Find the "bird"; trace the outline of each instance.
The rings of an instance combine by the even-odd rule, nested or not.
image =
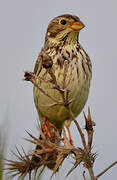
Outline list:
[[[91,61],[88,55],[84,49],[79,42],[79,33],[85,26],[78,16],[73,15],[69,14],[64,14],[59,16],[58,16],[51,20],[47,28],[47,31],[45,37],[45,41],[43,46],[36,61],[34,69],[34,73],[37,78],[36,83],[38,87],[34,85],[33,93],[34,95],[34,101],[39,117],[41,124],[45,120],[52,124],[61,132],[64,125],[68,130],[69,136],[70,134],[69,129],[72,119],[65,105],[55,103],[54,100],[58,102],[62,102],[62,97],[61,92],[66,91],[70,109],[76,118],[80,114],[86,103],[88,98],[92,76],[92,66]],[[52,78],[52,74],[54,74],[56,89],[53,84]],[[66,82],[63,81],[66,72]],[[49,132],[46,133],[50,136]],[[59,91],[57,88],[59,86]],[[70,143],[72,144],[72,139]]]
[[[37,80],[38,85],[42,88],[51,96],[58,100],[61,100],[61,94],[55,89],[53,89],[53,85],[49,82],[50,76],[47,69],[51,69],[54,73],[58,84],[63,89],[62,84],[64,73],[64,69],[65,67],[64,62],[67,61],[68,63],[68,69],[67,78],[70,82],[68,84],[66,88],[70,91],[68,99],[74,99],[70,105],[72,111],[75,117],[79,115],[83,108],[86,103],[89,93],[90,86],[90,82],[92,77],[92,67],[90,59],[88,55],[79,42],[79,34],[80,30],[84,28],[85,26],[77,16],[72,15],[68,14],[64,14],[59,16],[55,18],[50,22],[48,26],[44,45],[37,59],[34,69],[34,73],[41,78]],[[48,97],[39,90],[38,87],[34,86],[34,100],[40,120],[42,121],[45,116],[48,121],[54,124],[56,128],[61,129],[65,123],[66,122],[71,122],[71,118],[68,111],[66,110],[64,106],[59,105],[47,107],[54,102],[52,99]],[[44,79],[44,81],[41,80]]]

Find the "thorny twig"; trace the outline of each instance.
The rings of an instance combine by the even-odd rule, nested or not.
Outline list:
[[[90,110],[88,107],[88,116],[87,118],[84,112],[82,113],[84,113],[85,123],[85,128],[87,132],[88,136],[88,148],[90,152],[91,150],[91,149],[93,138],[93,132],[94,134],[93,127],[94,123],[91,118]]]
[[[18,161],[12,161],[14,160],[8,161],[8,166],[9,166],[8,170],[13,173],[14,172],[10,178],[15,177],[13,176],[19,175],[24,179],[27,174],[32,172],[33,169],[35,173],[34,178],[35,176],[34,180],[36,180],[37,176],[37,171],[41,166],[45,167],[46,166],[54,160],[50,159],[49,161],[49,157],[53,154],[57,154],[56,166],[54,167],[53,172],[51,178],[58,170],[58,169],[66,157],[72,154],[75,156],[75,162],[73,168],[68,172],[67,176],[82,162],[83,162],[85,167],[88,169],[90,176],[91,180],[96,180],[101,176],[109,169],[116,164],[117,164],[117,161],[115,162],[99,174],[95,177],[94,174],[93,169],[90,165],[90,162],[93,166],[93,162],[95,158],[95,154],[88,153],[90,154],[85,153],[83,149],[79,148],[75,148],[75,147],[71,145],[66,135],[65,130],[63,130],[63,137],[65,138],[61,139],[62,138],[58,137],[58,132],[56,131],[54,131],[56,140],[61,142],[61,144],[52,143],[48,137],[45,137],[45,135],[41,130],[40,126],[38,126],[38,130],[40,131],[42,138],[42,140],[40,140],[32,135],[28,132],[27,132],[31,139],[25,139],[32,143],[38,145],[42,147],[42,149],[32,152],[32,154],[26,154],[24,150],[25,149],[22,149],[24,155],[21,154],[17,148],[16,148],[18,155],[17,154],[13,152],[13,154],[20,160]],[[35,154],[36,158],[37,156],[38,162],[34,161],[33,162],[31,157]],[[86,180],[85,174],[83,172],[83,176],[84,180]]]
[[[80,134],[83,146],[85,151],[87,151],[87,147],[84,135],[80,127],[80,126],[76,120],[69,106],[67,108],[76,126]]]
[[[114,162],[106,168],[100,173],[95,177],[96,180],[102,176],[104,174],[111,168],[116,165],[117,165],[117,161]]]
[[[84,180],[86,180],[85,171],[83,171],[83,176]]]
[[[37,79],[35,75],[34,74],[34,73],[29,72],[25,72],[25,75],[27,79],[24,80],[27,80],[33,83],[35,87],[37,87],[40,91],[41,92],[46,96],[50,98],[52,100],[58,104],[60,103],[61,105],[61,102],[59,102],[54,98],[47,93],[41,88],[40,87],[38,84],[37,82],[36,84],[36,79]]]

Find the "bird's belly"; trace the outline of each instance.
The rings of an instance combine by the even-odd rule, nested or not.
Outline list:
[[[41,82],[38,80],[37,82],[42,89],[43,89],[45,93],[52,97],[51,98],[46,95],[40,91],[37,87],[34,87],[34,99],[35,103],[39,116],[40,120],[42,120],[44,116],[46,116],[48,120],[54,124],[57,128],[61,128],[62,125],[65,120],[70,120],[70,116],[68,110],[62,105],[58,105],[52,99],[53,98],[56,99],[58,101],[62,101],[62,97],[60,92],[58,90],[54,89],[52,83],[46,82]],[[82,74],[81,75],[79,81],[78,79],[76,71],[72,72],[71,76],[70,74],[70,70],[69,73],[67,75],[67,80],[66,84],[68,84],[67,87],[68,91],[69,89],[69,93],[68,100],[73,102],[70,103],[70,105],[71,109],[75,116],[76,116],[80,113],[84,106],[87,100],[89,92],[90,80],[85,78],[84,78]],[[62,87],[63,79],[63,72],[58,71],[56,72],[55,73],[56,79],[58,84]],[[44,78],[47,80],[48,78],[49,77]],[[68,78],[69,76],[70,78],[70,79]]]

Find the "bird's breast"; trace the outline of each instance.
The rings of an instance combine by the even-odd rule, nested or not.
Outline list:
[[[70,105],[74,114],[76,116],[80,113],[86,102],[89,92],[91,73],[89,67],[87,63],[87,56],[84,51],[84,50],[80,49],[80,50],[76,48],[66,47],[66,48],[55,50],[48,52],[49,57],[50,56],[53,61],[52,71],[55,76],[57,84],[60,89],[69,91],[68,97],[68,101],[71,102]],[[53,101],[53,98],[60,102],[63,100],[60,91],[57,90],[52,82],[52,81],[51,77],[46,68],[42,68],[42,69],[39,75],[40,79],[36,80],[39,85],[45,92],[47,94],[52,97],[47,97],[44,93],[40,92],[38,88],[34,86],[34,98],[37,109],[40,116],[43,117],[44,115],[45,114],[51,122],[55,121],[61,123],[70,118],[68,113],[64,106],[60,105],[56,105],[56,102]]]

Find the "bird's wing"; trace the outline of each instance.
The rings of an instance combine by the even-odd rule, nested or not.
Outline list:
[[[46,68],[45,69],[52,67],[53,63],[52,59],[51,58],[44,49],[42,49],[37,59],[34,69],[34,73],[37,75],[39,75],[40,71],[41,73],[42,68]]]
[[[86,51],[85,51],[81,45],[80,43],[80,49],[82,49],[82,52],[83,50],[86,56],[86,64],[88,67],[91,77],[92,79],[92,64],[89,56]]]
[[[36,61],[34,69],[34,74],[38,75],[41,71],[42,67],[42,57],[40,55],[40,53]]]

